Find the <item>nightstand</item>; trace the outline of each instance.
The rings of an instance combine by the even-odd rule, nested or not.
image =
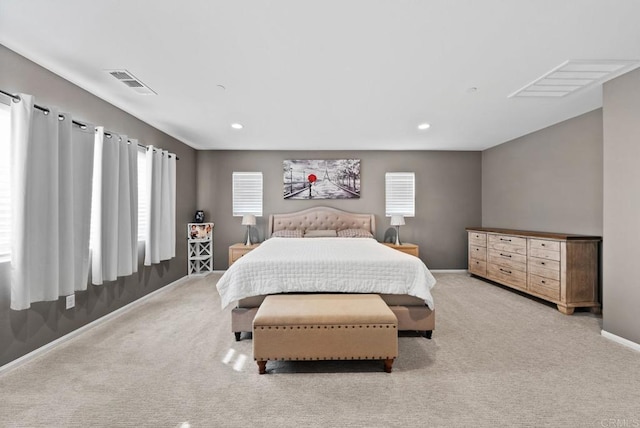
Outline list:
[[[229,246],[229,267],[236,261],[240,258],[259,246],[260,244],[245,245],[241,243],[237,243]]]
[[[383,243],[383,245],[385,245],[389,247],[413,256],[418,257],[419,257],[419,246],[415,244],[408,243],[404,243],[400,245],[398,245],[391,243]]]

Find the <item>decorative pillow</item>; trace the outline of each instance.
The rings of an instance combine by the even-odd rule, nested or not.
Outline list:
[[[346,229],[338,231],[337,234],[338,237],[343,237],[364,238],[374,238],[374,237],[368,230],[356,228],[354,229]]]
[[[307,230],[304,235],[305,238],[314,237],[337,237],[337,233],[336,230]]]
[[[271,236],[273,237],[294,238],[302,238],[304,233],[300,230],[277,230],[279,231],[274,231]]]

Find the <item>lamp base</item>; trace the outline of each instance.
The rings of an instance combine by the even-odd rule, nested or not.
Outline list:
[[[247,239],[245,245],[248,246],[252,245],[250,237],[250,226],[247,226]]]
[[[399,236],[399,226],[396,226],[396,238],[395,245],[402,245]]]

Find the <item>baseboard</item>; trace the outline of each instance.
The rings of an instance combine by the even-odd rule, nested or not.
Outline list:
[[[167,291],[184,282],[190,278],[185,276],[128,304],[93,321],[77,329],[72,331],[61,337],[38,348],[0,367],[0,375],[24,364],[38,357],[43,355],[49,351],[62,344],[101,324],[113,319],[138,306],[148,299]]]
[[[601,330],[601,335],[606,338],[627,347],[640,352],[640,344],[631,341],[611,333],[604,330]]]
[[[468,273],[468,270],[466,269],[428,269],[433,273]]]

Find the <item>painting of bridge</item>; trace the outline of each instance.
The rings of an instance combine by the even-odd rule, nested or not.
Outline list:
[[[283,191],[284,199],[351,199],[360,197],[360,159],[338,159],[334,160],[283,160]]]

